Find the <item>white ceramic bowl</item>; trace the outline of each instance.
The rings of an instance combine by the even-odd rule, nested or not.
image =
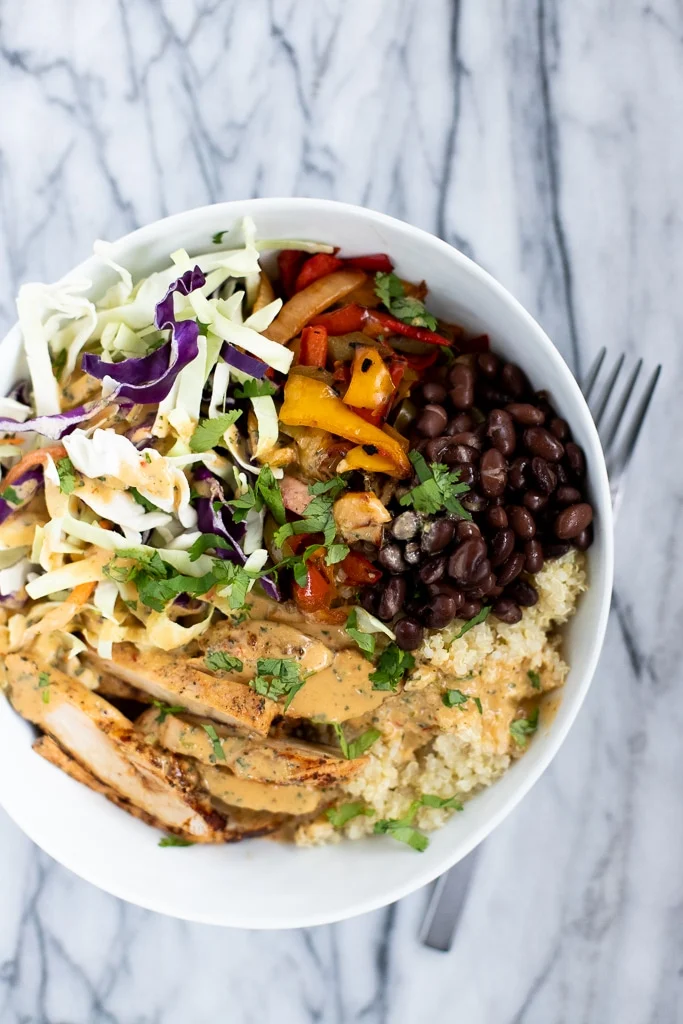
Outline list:
[[[495,785],[473,798],[441,831],[432,834],[428,850],[421,855],[400,844],[374,838],[315,849],[300,849],[262,840],[224,847],[158,848],[159,834],[76,783],[32,752],[33,730],[0,697],[0,802],[18,825],[47,853],[88,881],[132,903],[191,921],[261,929],[307,926],[338,920],[388,904],[425,884],[466,855],[498,825],[537,780],[557,752],[579,710],[594,673],[607,622],[613,574],[612,516],[606,470],[596,431],[574,378],[544,331],[502,286],[465,256],[430,234],[384,215],[358,207],[317,199],[258,199],[208,206],[167,218],[127,235],[115,244],[113,258],[141,276],[168,263],[169,252],[183,246],[192,254],[209,249],[212,235],[248,213],[256,220],[259,237],[300,237],[335,243],[348,253],[389,252],[401,277],[429,282],[430,309],[477,332],[489,332],[494,350],[521,365],[536,386],[548,389],[586,453],[597,534],[590,552],[590,586],[566,632],[565,655],[571,667],[556,716],[540,729],[529,750]],[[0,394],[5,394],[21,372],[20,335],[16,326],[1,343]],[[112,282],[111,273],[91,258],[73,272],[92,280],[94,297]]]

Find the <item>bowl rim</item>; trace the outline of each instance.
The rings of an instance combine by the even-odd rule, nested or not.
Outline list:
[[[410,878],[364,900],[359,900],[333,916],[324,911],[294,912],[284,921],[262,914],[258,921],[239,917],[226,924],[223,916],[177,910],[164,901],[137,891],[134,880],[125,885],[101,876],[107,873],[96,863],[73,867],[68,858],[52,851],[48,839],[40,833],[35,816],[6,796],[11,787],[0,787],[0,804],[19,828],[40,848],[79,877],[110,894],[144,908],[197,923],[265,930],[312,926],[344,920],[385,906],[423,887],[464,858],[506,818],[539,779],[559,751],[577,717],[593,679],[605,637],[611,601],[614,569],[613,515],[606,466],[598,434],[580,388],[562,356],[538,322],[496,278],[464,253],[430,232],[395,217],[365,207],[329,199],[297,197],[268,197],[234,200],[200,206],[158,219],[118,238],[110,244],[114,260],[119,246],[136,247],[155,240],[162,226],[165,234],[180,231],[208,213],[231,224],[239,217],[271,211],[281,213],[289,209],[332,210],[397,230],[438,252],[443,259],[459,263],[463,270],[489,289],[524,324],[528,334],[555,365],[567,393],[571,393],[583,419],[582,425],[592,447],[591,483],[600,517],[603,548],[602,587],[585,669],[572,696],[569,712],[561,723],[550,725],[542,754],[517,781],[517,785],[494,812],[436,864],[421,866],[418,858]],[[89,275],[97,257],[91,255],[64,275],[61,281]],[[2,346],[21,335],[18,322],[0,340]]]

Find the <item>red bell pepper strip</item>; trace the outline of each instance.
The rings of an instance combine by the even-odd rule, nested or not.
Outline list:
[[[311,319],[310,326],[324,326],[330,336],[335,336],[350,333],[361,330],[365,319],[365,309],[358,304],[349,304],[336,310],[321,314]]]
[[[349,581],[358,585],[367,585],[377,583],[383,574],[381,569],[377,568],[370,560],[363,555],[352,550],[341,562],[341,567]]]
[[[367,309],[365,313],[364,321],[369,324],[380,326],[385,332],[400,334],[427,343],[445,346],[451,346],[452,342],[448,339],[428,329],[406,324],[387,313],[377,310]]]
[[[328,333],[324,326],[308,326],[303,329],[301,336],[298,365],[317,367],[323,370],[326,366],[328,351]]]
[[[299,272],[306,257],[306,253],[296,250],[282,250],[278,255],[278,264],[279,274],[282,290],[287,298],[291,297],[294,293],[297,279]]]
[[[351,410],[367,422],[377,426],[381,423],[384,417],[385,406],[372,410],[354,406],[348,406]]]
[[[306,584],[302,587],[295,582],[293,586],[293,596],[298,607],[303,611],[315,612],[329,605],[335,590],[320,570],[309,561],[306,566],[307,574]]]
[[[318,253],[305,261],[299,272],[295,282],[294,291],[299,292],[313,283],[317,280],[330,274],[340,269],[344,266],[344,262],[333,255],[324,253]]]
[[[392,272],[394,266],[388,255],[383,253],[370,254],[344,258],[344,263],[348,266],[364,270],[370,273],[383,272]]]

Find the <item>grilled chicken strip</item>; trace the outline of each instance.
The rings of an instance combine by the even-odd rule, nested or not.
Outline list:
[[[257,676],[257,661],[262,658],[293,659],[298,663],[302,674],[318,672],[330,665],[334,656],[325,644],[311,638],[292,626],[276,622],[250,621],[234,627],[227,619],[212,627],[198,642],[207,655],[216,652],[222,652],[240,659],[243,665],[243,671],[229,673],[235,678],[247,681]]]
[[[212,795],[229,806],[269,812],[276,814],[300,815],[310,813],[317,808],[321,800],[321,794],[315,790],[303,786],[293,785],[282,786],[274,784],[268,784],[237,777],[224,768],[201,766],[200,772],[207,788]]]
[[[150,695],[120,678],[108,672],[99,673],[96,691],[100,696],[110,699],[112,698],[124,700],[131,700],[146,704],[150,703]]]
[[[237,777],[263,782],[284,785],[300,782],[317,789],[334,786],[356,775],[368,761],[367,756],[349,760],[340,757],[330,748],[292,739],[254,738],[239,734],[227,727],[187,715],[161,714],[154,708],[144,712],[135,724],[148,739],[155,740],[168,750],[193,757],[205,764],[214,764],[216,759],[213,741],[203,726],[208,725],[214,728],[225,757],[225,764]]]
[[[224,675],[218,678],[200,670],[195,663],[175,653],[170,654],[156,650],[139,651],[133,644],[115,644],[112,661],[106,661],[89,652],[85,657],[98,670],[109,672],[158,699],[173,705],[181,705],[194,714],[215,719],[265,736],[278,709],[277,705],[235,678]]]
[[[224,820],[211,807],[203,794],[197,791],[198,775],[189,760],[150,746],[117,709],[79,682],[43,663],[12,653],[6,660],[9,682],[8,692],[11,703],[22,716],[39,726],[59,743],[89,772],[165,827],[191,835],[196,842],[220,841],[225,839]]]

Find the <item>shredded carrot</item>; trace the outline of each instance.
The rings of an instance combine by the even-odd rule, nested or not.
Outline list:
[[[54,461],[61,459],[67,456],[66,448],[61,445],[53,445],[30,452],[23,456],[19,462],[9,470],[3,481],[3,488],[9,486],[20,477],[29,469],[36,464],[44,464],[47,455],[50,455]]]
[[[67,600],[68,603],[74,606],[79,607],[87,602],[96,587],[96,582],[86,582],[80,584],[73,588]]]
[[[0,439],[0,445],[8,444],[18,446],[25,442],[25,438],[11,437],[5,437]]]

